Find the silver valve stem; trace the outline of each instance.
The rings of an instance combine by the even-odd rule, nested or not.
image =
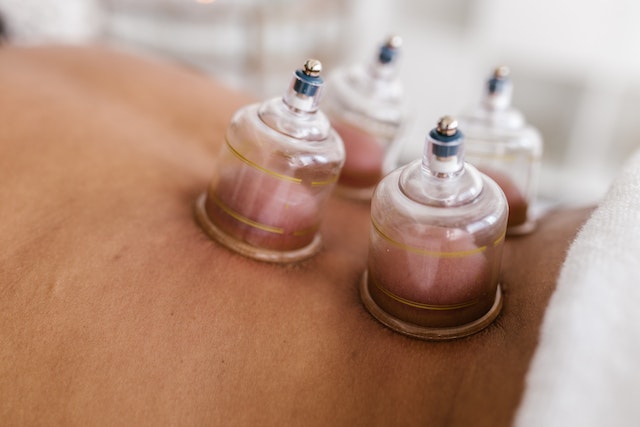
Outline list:
[[[503,65],[496,68],[486,84],[486,89],[484,103],[487,108],[494,110],[502,110],[509,107],[511,102],[512,86],[509,67]]]
[[[302,111],[312,112],[317,110],[320,97],[320,93],[324,83],[320,74],[322,70],[322,65],[319,60],[311,58],[306,60],[302,67],[294,72],[294,77],[289,89],[285,94],[283,100],[289,106]]]
[[[498,79],[504,79],[508,77],[509,77],[510,71],[509,67],[505,66],[498,66],[494,71],[494,77]]]
[[[437,125],[436,130],[439,134],[447,136],[452,136],[456,134],[458,129],[458,121],[454,118],[450,116],[444,116],[438,121]]]
[[[386,43],[386,46],[393,49],[399,49],[402,45],[402,39],[400,36],[396,35],[391,35],[388,39]]]
[[[305,74],[311,77],[318,77],[320,74],[322,70],[322,65],[320,61],[316,59],[307,59],[305,63],[304,62],[303,70],[304,74]]]
[[[398,55],[400,49],[402,45],[402,37],[395,35],[391,35],[387,40],[380,48],[378,55],[377,61],[381,64],[389,64],[393,63],[396,59]]]

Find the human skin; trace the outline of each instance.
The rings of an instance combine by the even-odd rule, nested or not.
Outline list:
[[[509,206],[508,227],[516,226],[524,224],[528,218],[528,202],[520,190],[506,174],[487,168],[480,168],[480,170],[495,181],[500,186],[504,193]]]
[[[492,269],[499,269],[499,262],[490,262],[488,256],[500,256],[500,252],[493,253],[497,249],[492,248],[481,250],[475,243],[471,234],[461,229],[451,230],[439,227],[421,228],[420,233],[405,230],[405,235],[421,246],[392,244],[372,230],[372,243],[370,247],[368,267],[369,289],[378,305],[391,314],[400,319],[418,325],[430,327],[448,327],[464,325],[478,319],[488,312],[493,304],[496,295],[497,275]]]
[[[333,120],[332,125],[341,137],[344,143],[346,159],[339,180],[339,184],[346,187],[359,188],[368,188],[373,187],[378,183],[382,176],[382,169],[384,158],[384,149],[374,136],[352,125],[337,120]]]
[[[47,425],[221,425],[308,426],[395,425],[510,426],[518,406],[528,365],[537,343],[540,323],[567,249],[590,210],[558,210],[541,219],[535,232],[505,242],[501,279],[505,297],[503,310],[495,322],[478,334],[448,342],[424,342],[395,333],[372,318],[359,301],[358,284],[367,264],[370,216],[368,206],[333,197],[321,228],[325,248],[308,261],[286,266],[260,262],[240,256],[211,240],[193,219],[193,202],[207,188],[231,113],[252,100],[194,72],[173,65],[145,60],[95,47],[49,47],[23,48],[4,46],[0,50],[0,219],[0,418],[4,425],[38,426]]]
[[[320,227],[320,217],[319,206],[313,194],[302,184],[286,182],[270,177],[265,177],[263,172],[247,167],[243,167],[219,178],[215,186],[209,188],[206,204],[206,210],[210,220],[224,232],[239,240],[255,247],[278,251],[288,251],[302,248],[310,244]]]

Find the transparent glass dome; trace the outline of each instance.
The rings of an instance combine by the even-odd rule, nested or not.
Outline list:
[[[196,215],[204,230],[220,243],[246,256],[270,262],[292,262],[307,258],[318,252],[321,246],[320,226],[327,201],[337,181],[344,159],[344,150],[341,139],[331,127],[328,119],[318,108],[323,82],[319,75],[321,68],[320,61],[308,60],[304,68],[296,71],[289,88],[283,97],[244,107],[235,113],[227,129],[224,143],[219,154],[208,191],[197,202]]]
[[[423,159],[414,161],[386,176],[377,187],[372,200],[371,225],[368,267],[361,284],[361,294],[364,304],[374,317],[393,329],[405,334],[424,339],[445,339],[463,336],[476,332],[491,323],[501,310],[502,298],[499,282],[501,260],[508,215],[507,201],[499,186],[492,180],[464,161],[462,133],[457,128],[457,122],[452,117],[444,117],[427,138]]]
[[[346,161],[341,174],[337,190],[339,194],[355,199],[369,200],[376,185],[385,173],[385,160],[390,154],[398,137],[403,120],[402,101],[402,86],[398,77],[398,61],[402,40],[397,36],[391,36],[380,48],[375,58],[370,64],[339,68],[332,73],[328,79],[325,107],[333,126],[343,139],[346,152]]]
[[[502,188],[508,200],[510,211],[508,226],[508,234],[525,234],[535,230],[535,220],[531,208],[535,203],[540,165],[543,148],[542,138],[536,129],[526,124],[524,117],[518,110],[511,106],[511,98],[513,87],[508,67],[497,68],[487,81],[482,102],[476,107],[461,115],[459,120],[461,129],[466,135],[466,160],[496,181]]]

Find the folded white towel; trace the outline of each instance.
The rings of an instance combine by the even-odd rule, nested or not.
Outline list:
[[[640,426],[640,150],[627,163],[598,207],[584,226],[573,243],[561,271],[556,290],[550,301],[541,330],[540,341],[529,370],[524,396],[516,418],[516,425],[520,427],[561,426]]]

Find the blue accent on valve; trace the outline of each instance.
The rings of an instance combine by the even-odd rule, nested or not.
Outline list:
[[[455,134],[450,136],[444,135],[440,133],[435,129],[432,129],[428,135],[434,140],[442,144],[432,144],[432,151],[436,156],[441,157],[450,157],[455,155],[458,153],[460,145],[460,141],[463,137],[463,134],[458,129]]]
[[[381,47],[380,52],[378,57],[380,62],[380,63],[385,64],[392,62],[396,57],[398,53],[398,49],[388,46],[389,45],[385,45]]]
[[[319,87],[323,85],[323,79],[318,76],[311,76],[307,74],[302,70],[296,70],[295,74],[297,78],[294,84],[294,88],[295,92],[311,97],[315,95]]]
[[[493,94],[498,92],[502,92],[504,84],[506,83],[506,79],[493,77],[493,78],[489,79],[488,84],[489,93]]]

